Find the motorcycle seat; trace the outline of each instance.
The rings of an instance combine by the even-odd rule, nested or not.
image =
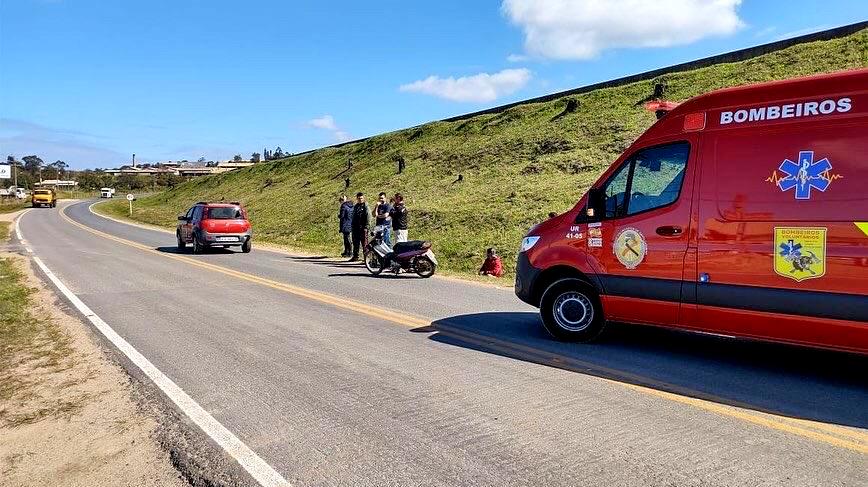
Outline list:
[[[415,240],[416,241],[399,242],[395,244],[392,250],[395,254],[400,254],[420,250],[425,250],[431,247],[431,242],[427,241]]]

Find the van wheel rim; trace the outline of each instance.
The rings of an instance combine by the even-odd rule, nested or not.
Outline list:
[[[581,331],[589,327],[594,317],[594,308],[589,298],[583,294],[575,292],[568,292],[560,295],[553,304],[553,313],[555,320],[559,326],[568,331]]]

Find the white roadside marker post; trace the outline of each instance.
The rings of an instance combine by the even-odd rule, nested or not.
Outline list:
[[[132,217],[133,212],[133,208],[132,203],[135,198],[133,194],[127,194],[127,196],[126,197],[129,203],[129,216]]]

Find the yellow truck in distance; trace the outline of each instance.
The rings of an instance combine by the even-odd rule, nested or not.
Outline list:
[[[35,189],[32,194],[31,202],[33,207],[43,206],[52,207],[56,207],[57,200],[56,195],[54,189]]]

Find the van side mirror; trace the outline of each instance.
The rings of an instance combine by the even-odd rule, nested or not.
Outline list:
[[[598,221],[602,220],[605,213],[605,195],[603,191],[597,188],[591,188],[588,193],[588,203],[585,210],[586,214],[585,216],[587,221]]]
[[[176,218],[180,221],[187,221],[186,215],[180,215]]]

